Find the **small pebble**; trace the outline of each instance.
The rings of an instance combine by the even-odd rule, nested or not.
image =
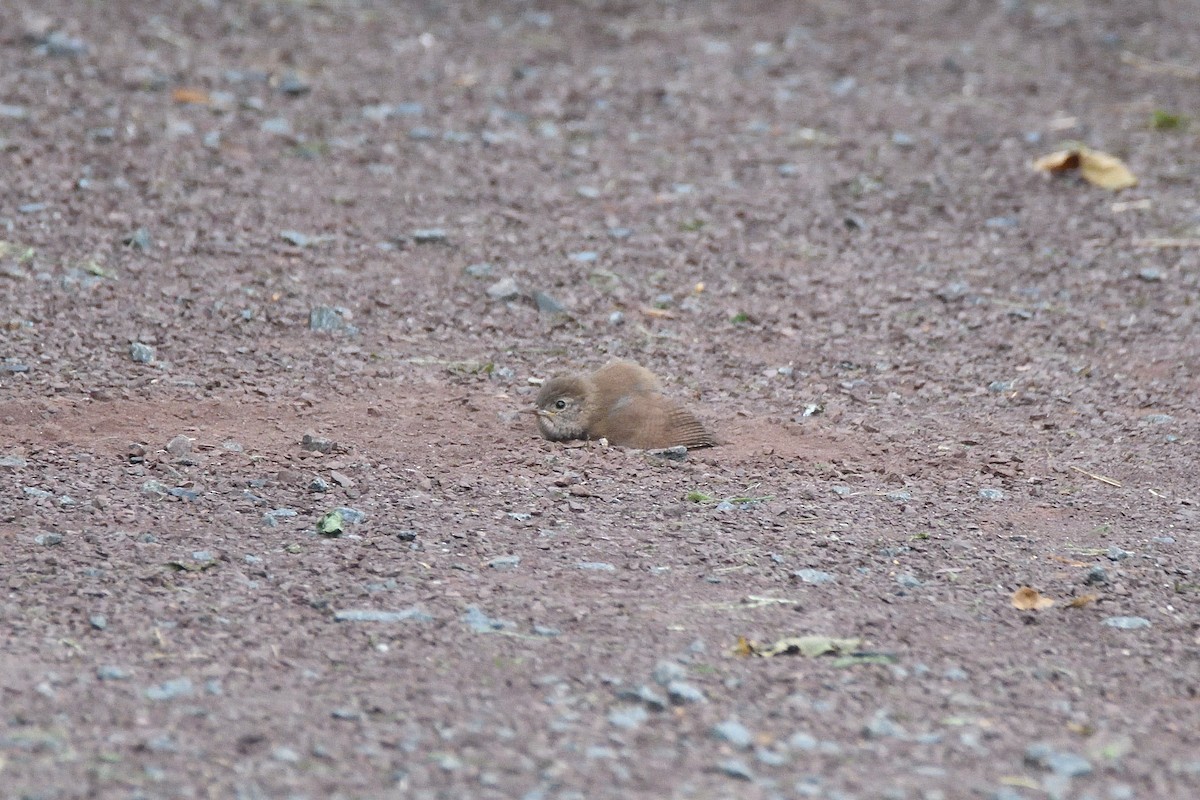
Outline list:
[[[533,291],[533,299],[539,312],[549,314],[562,313],[566,311],[565,307],[556,299],[550,295],[540,290]]]
[[[978,493],[981,498],[991,501],[1000,501],[1004,500],[1006,496],[1004,490],[993,488],[982,488]]]
[[[1044,743],[1034,743],[1027,748],[1024,757],[1027,764],[1047,770],[1054,774],[1067,777],[1081,777],[1093,773],[1093,767],[1088,760],[1074,753],[1056,750]]]
[[[673,661],[659,661],[652,674],[653,680],[660,685],[666,686],[675,681],[681,681],[688,676],[687,670],[681,665]]]
[[[616,568],[613,564],[605,562],[578,562],[576,565],[578,569],[589,571],[598,571],[611,572],[616,570]]]
[[[167,681],[159,685],[150,687],[145,690],[145,696],[149,699],[159,701],[170,700],[191,695],[195,689],[189,678],[180,678]]]
[[[415,606],[399,611],[388,611],[369,609],[354,609],[335,612],[334,619],[339,622],[371,622],[390,623],[411,621],[416,622],[432,622],[434,618],[420,607]]]
[[[271,756],[274,760],[285,763],[290,763],[294,764],[299,762],[301,758],[300,754],[293,749],[283,746],[279,746],[273,749]]]
[[[802,569],[793,572],[793,575],[804,583],[819,584],[833,582],[836,577],[832,574],[824,571],[813,569]]]
[[[315,306],[310,310],[309,327],[313,332],[334,332],[343,331],[354,334],[358,329],[348,323],[350,313],[348,309],[323,306]]]
[[[754,737],[750,730],[737,720],[729,719],[714,726],[710,731],[715,738],[726,742],[738,749],[748,749],[753,745]]]
[[[447,233],[444,229],[438,228],[430,228],[426,229],[419,229],[412,231],[411,236],[412,240],[418,244],[439,244],[446,243],[448,239]]]
[[[127,670],[117,666],[109,665],[103,665],[97,668],[96,675],[99,680],[126,680],[131,677],[131,673]]]
[[[515,628],[516,624],[508,620],[490,617],[475,605],[468,605],[464,614],[460,617],[460,621],[467,625],[475,633],[486,633],[501,630]]]
[[[719,771],[726,776],[740,780],[748,781],[752,781],[754,777],[748,766],[742,761],[738,759],[730,759],[721,762],[718,766]]]
[[[611,725],[626,730],[632,730],[638,728],[649,719],[649,713],[642,705],[631,705],[614,709],[608,713],[608,720]]]
[[[707,699],[703,691],[688,682],[680,680],[671,680],[666,685],[668,696],[673,703],[679,704],[704,703]]]
[[[264,133],[281,136],[291,136],[292,132],[292,127],[290,122],[287,118],[281,117],[275,117],[263,121],[260,125],[260,131]]]
[[[155,359],[155,351],[153,347],[139,342],[135,342],[130,345],[129,354],[131,360],[137,363],[152,363]]]
[[[487,294],[492,300],[504,302],[514,300],[520,295],[520,287],[514,278],[510,277],[505,277],[492,284],[487,290]]]

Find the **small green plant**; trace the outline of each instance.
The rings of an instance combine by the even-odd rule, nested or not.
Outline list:
[[[751,318],[749,314],[745,312],[738,312],[731,317],[730,320],[733,324],[745,324],[751,322]]]
[[[754,496],[750,494],[759,484],[754,484],[746,488],[745,494],[719,498],[699,490],[691,490],[685,496],[685,500],[699,504],[721,503],[732,505],[750,505],[773,500],[775,496]]]
[[[1173,131],[1180,130],[1186,127],[1188,120],[1184,115],[1167,111],[1162,109],[1155,109],[1151,115],[1150,126],[1152,130],[1161,131]]]

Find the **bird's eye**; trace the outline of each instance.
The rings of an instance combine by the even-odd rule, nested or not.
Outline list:
[[[559,399],[554,403],[554,407],[558,410],[562,410],[566,408],[567,402],[563,399]]]

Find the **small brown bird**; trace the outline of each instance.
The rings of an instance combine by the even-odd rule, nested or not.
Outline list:
[[[554,441],[603,438],[615,445],[641,449],[656,449],[680,446],[691,448],[711,446],[717,443],[701,422],[688,411],[661,393],[658,380],[650,371],[632,361],[614,360],[588,376],[560,376],[547,381],[543,386],[536,401],[538,426],[544,438]]]

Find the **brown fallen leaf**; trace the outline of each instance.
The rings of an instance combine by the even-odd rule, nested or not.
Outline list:
[[[1095,594],[1088,594],[1075,597],[1065,607],[1075,609],[1082,608],[1096,601],[1099,596]]]
[[[172,101],[178,104],[184,104],[207,105],[210,101],[210,96],[205,90],[193,88],[182,87],[172,90]]]
[[[1033,166],[1035,170],[1057,174],[1071,170],[1078,169],[1083,178],[1094,185],[1115,191],[1135,186],[1139,181],[1121,160],[1109,154],[1079,144],[1044,156],[1034,161]]]
[[[1021,587],[1012,594],[1011,601],[1011,605],[1015,608],[1022,611],[1039,610],[1052,606],[1056,602],[1051,598],[1042,596],[1038,591],[1030,587]]]

